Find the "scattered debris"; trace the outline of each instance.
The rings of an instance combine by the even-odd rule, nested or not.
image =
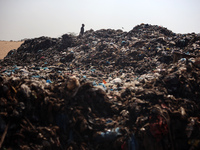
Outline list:
[[[16,51],[9,53],[0,63],[0,149],[90,149],[155,150],[174,150],[178,149],[187,150],[191,149],[196,150],[200,149],[200,115],[199,111],[200,103],[199,99],[200,95],[200,70],[199,66],[200,38],[197,34],[176,34],[166,28],[158,26],[146,24],[142,24],[135,27],[129,32],[124,32],[121,30],[104,29],[96,31],[90,30],[85,32],[83,36],[75,36],[66,34],[59,38],[42,37],[33,39],[26,40]]]

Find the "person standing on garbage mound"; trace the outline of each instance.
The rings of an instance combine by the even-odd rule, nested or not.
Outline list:
[[[80,31],[80,35],[83,36],[84,32],[84,27],[85,25],[83,23]]]

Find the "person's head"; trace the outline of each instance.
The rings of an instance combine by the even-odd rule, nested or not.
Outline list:
[[[86,25],[82,24],[82,28],[83,27]]]

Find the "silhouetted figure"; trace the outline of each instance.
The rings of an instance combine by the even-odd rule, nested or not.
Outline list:
[[[84,27],[85,25],[83,23],[80,31],[80,35],[83,36],[84,32]]]

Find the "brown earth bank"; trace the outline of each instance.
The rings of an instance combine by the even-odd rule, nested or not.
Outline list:
[[[21,46],[20,45],[25,41],[0,41],[0,59],[3,59],[7,54],[10,50],[15,49],[19,49],[17,48]]]

